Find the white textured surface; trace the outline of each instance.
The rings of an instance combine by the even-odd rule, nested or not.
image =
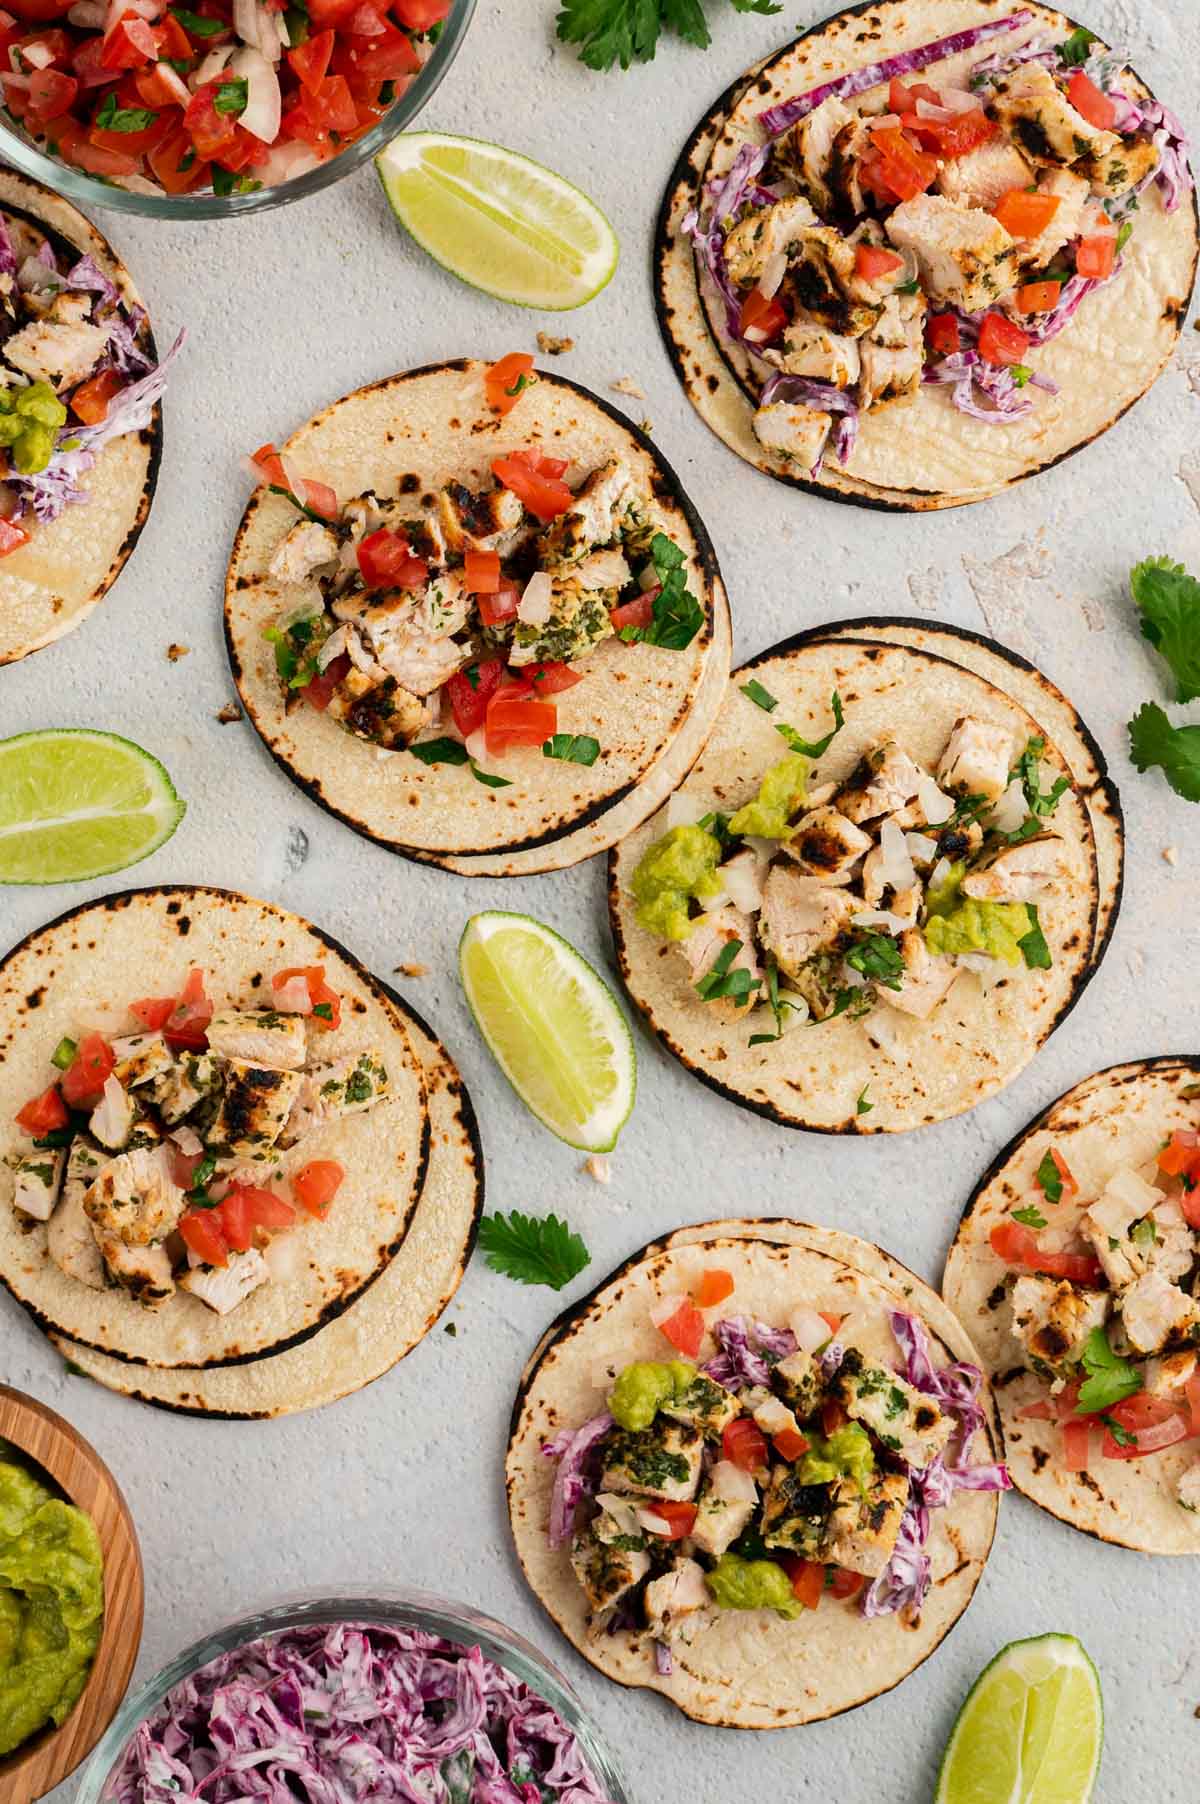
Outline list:
[[[1114,1059],[1195,1046],[1195,973],[1200,952],[1200,815],[1126,762],[1123,723],[1144,697],[1165,698],[1163,667],[1137,637],[1123,579],[1137,558],[1166,551],[1200,570],[1200,338],[1189,328],[1177,364],[1131,418],[1082,456],[984,507],[925,519],[890,518],[796,495],[743,468],[699,426],[675,383],[654,327],[647,278],[651,220],[677,149],[702,107],[752,60],[823,11],[820,0],[795,0],[777,20],[709,8],[716,42],[707,56],[667,43],[649,69],[597,77],[552,43],[552,0],[482,1],[466,49],[422,124],[504,138],[586,185],[618,225],[625,256],[610,290],[580,314],[545,320],[504,309],[443,277],[395,229],[370,171],[309,203],[241,224],[180,229],[101,216],[150,298],[162,339],[186,321],[192,340],[168,400],[166,457],[152,519],[118,588],[81,632],[0,676],[0,731],[77,723],[128,732],[164,759],[190,809],[174,841],[127,880],[214,880],[282,901],[332,930],[387,977],[401,961],[422,961],[431,974],[401,984],[457,1053],[483,1119],[492,1207],[565,1210],[591,1244],[595,1279],[653,1234],[707,1215],[758,1210],[832,1222],[880,1241],[935,1282],[965,1192],[1011,1133],[1071,1082]],[[968,1118],[908,1137],[859,1144],[790,1134],[721,1103],[641,1038],[642,1095],[603,1188],[528,1120],[492,1067],[472,1029],[454,979],[454,947],[468,912],[491,905],[534,911],[605,966],[610,957],[600,864],[549,879],[475,885],[395,861],[326,818],[278,773],[247,727],[213,719],[232,693],[220,632],[221,568],[245,493],[237,456],[360,382],[441,356],[532,348],[536,326],[574,334],[578,349],[555,365],[601,391],[630,374],[648,397],[620,404],[646,416],[712,529],[730,586],[739,653],[751,654],[795,628],[866,611],[940,616],[984,629],[1036,659],[1082,706],[1123,789],[1132,851],[1124,910],[1106,966],[1073,1016],[1018,1083]],[[273,1593],[311,1590],[339,1579],[421,1584],[472,1600],[528,1632],[570,1673],[622,1754],[636,1804],[722,1804],[739,1798],[915,1804],[930,1797],[941,1745],[970,1680],[1005,1640],[1051,1628],[1079,1632],[1102,1670],[1109,1738],[1098,1794],[1112,1804],[1168,1804],[1196,1799],[1200,1670],[1195,1655],[1196,1568],[1103,1547],[1007,1498],[994,1556],[975,1603],[945,1647],[898,1692],[841,1721],[753,1739],[690,1726],[656,1701],[607,1686],[556,1639],[513,1568],[503,1511],[501,1462],[511,1394],[524,1357],[556,1306],[549,1291],[525,1291],[475,1265],[453,1309],[457,1340],[438,1331],[389,1379],[329,1411],[264,1427],[200,1422],[150,1412],[72,1378],[14,1306],[0,1306],[0,1373],[66,1411],[118,1471],[140,1527],[149,1583],[143,1675],[207,1625]],[[1194,123],[1200,12],[1162,0],[1111,0],[1088,7],[1089,22],[1130,46],[1142,73]],[[0,943],[113,882],[76,889],[0,893]],[[171,639],[193,649],[176,665],[163,655]]]

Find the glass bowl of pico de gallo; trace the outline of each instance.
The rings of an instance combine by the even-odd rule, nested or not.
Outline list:
[[[475,0],[179,0],[0,0],[0,158],[78,202],[151,217],[194,219],[254,213],[317,193],[365,163],[420,113],[458,53],[474,12]]]

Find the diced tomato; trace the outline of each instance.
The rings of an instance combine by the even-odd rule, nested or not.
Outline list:
[[[175,74],[161,59],[152,66],[134,72],[132,78],[140,104],[151,109],[160,109],[183,104],[176,89],[170,85],[160,72],[163,67],[167,66],[169,75]]]
[[[193,1154],[186,1154],[177,1146],[168,1141],[167,1146],[171,1175],[174,1182],[179,1188],[187,1190],[192,1188],[196,1170],[206,1155],[202,1149]]]
[[[992,1227],[989,1238],[992,1250],[1008,1264],[1083,1284],[1095,1284],[1101,1276],[1100,1262],[1090,1255],[1043,1252],[1038,1247],[1036,1233],[1011,1218]]]
[[[72,52],[71,66],[82,87],[100,86],[111,82],[113,73],[102,65],[104,40],[97,36],[88,39]]]
[[[1082,69],[1076,69],[1068,82],[1068,98],[1072,106],[1092,125],[1100,130],[1112,130],[1118,115],[1116,103],[1098,87]]]
[[[855,252],[855,269],[856,275],[867,281],[874,281],[903,267],[903,258],[881,247],[859,243]]]
[[[561,479],[562,463],[556,472],[549,468],[559,460],[542,459],[536,452],[517,451],[493,460],[491,468],[496,480],[516,494],[527,511],[546,524],[568,510],[574,498],[571,491]]]
[[[1102,280],[1113,274],[1116,256],[1116,235],[1111,233],[1102,233],[1081,238],[1076,247],[1076,271],[1080,276],[1091,279]]]
[[[829,1328],[831,1335],[836,1335],[843,1318],[839,1315],[825,1311],[819,1311],[817,1312]]]
[[[503,666],[500,658],[493,658],[468,667],[473,675],[461,671],[452,676],[445,686],[457,730],[466,738],[484,725],[488,702],[500,682]]]
[[[479,593],[475,598],[482,623],[489,626],[499,624],[514,617],[519,609],[521,592],[514,584],[502,583],[493,594]]]
[[[790,1428],[786,1428],[772,1437],[775,1449],[785,1461],[792,1463],[801,1457],[809,1448],[811,1444],[803,1434]]]
[[[485,724],[489,751],[499,755],[511,747],[540,746],[557,731],[557,709],[555,703],[528,699],[524,696],[509,696],[499,692],[489,701]]]
[[[890,82],[888,108],[889,113],[900,114],[914,110],[917,101],[922,99],[931,104],[942,106],[941,93],[929,84],[922,82],[907,84],[897,77],[893,77]]]
[[[739,321],[739,329],[742,336],[752,333],[756,343],[767,343],[776,338],[788,323],[789,317],[787,310],[778,296],[768,298],[756,287],[749,291],[742,303]]]
[[[464,583],[469,592],[477,595],[484,594],[495,595],[501,587],[501,562],[498,552],[468,548],[464,557]]]
[[[292,1189],[297,1200],[307,1213],[321,1220],[325,1218],[332,1202],[345,1178],[345,1169],[339,1162],[332,1160],[315,1160],[307,1163],[294,1174],[291,1181]]]
[[[1184,1176],[1184,1188],[1178,1198],[1182,1214],[1190,1227],[1200,1231],[1200,1158],[1198,1158]]]
[[[513,352],[508,354],[488,368],[485,378],[485,393],[489,406],[502,417],[512,411],[529,383],[534,367],[533,355]]]
[[[332,29],[325,29],[310,36],[306,42],[288,51],[287,61],[303,86],[311,92],[317,92],[327,73],[335,42],[335,35]]]
[[[778,1563],[783,1566],[791,1582],[793,1594],[806,1609],[815,1610],[819,1607],[825,1586],[825,1565],[821,1562],[808,1561],[793,1555],[778,1556]]]
[[[885,203],[908,200],[929,188],[937,173],[937,159],[914,146],[898,126],[877,127],[872,133],[870,149],[860,162],[860,176],[863,184]]]
[[[429,31],[449,15],[452,0],[393,0],[392,10],[403,25],[414,32],[423,33]]]
[[[764,1470],[769,1462],[769,1452],[766,1438],[753,1419],[747,1416],[739,1416],[726,1426],[722,1434],[722,1450],[724,1458],[745,1472],[754,1473]]]
[[[834,1599],[843,1600],[854,1598],[862,1588],[865,1582],[864,1576],[837,1566],[828,1568],[831,1574],[830,1589]]]
[[[722,1268],[711,1268],[703,1272],[693,1294],[694,1300],[699,1308],[704,1309],[713,1307],[725,1301],[735,1292],[735,1282],[731,1272]]]
[[[845,1411],[841,1404],[834,1400],[827,1400],[822,1406],[821,1414],[822,1420],[822,1431],[827,1437],[833,1434],[839,1428],[845,1425],[847,1419]]]
[[[698,1511],[698,1506],[692,1503],[658,1499],[648,1499],[645,1506],[656,1516],[660,1517],[667,1526],[667,1532],[663,1534],[656,1530],[650,1531],[657,1534],[659,1539],[671,1541],[681,1540],[691,1533]]]
[[[357,560],[364,584],[369,588],[415,588],[428,579],[428,564],[413,554],[409,540],[403,532],[382,526],[360,542],[357,549]]]
[[[382,34],[340,36],[331,59],[331,68],[345,77],[353,93],[365,99],[376,99],[380,85],[387,81],[399,82],[421,69],[420,58],[410,38],[390,24],[386,24]]]
[[[325,965],[316,965],[309,967],[293,967],[274,974],[271,981],[273,990],[280,989],[291,980],[299,976],[306,978],[313,1007],[314,1025],[319,1025],[324,1031],[332,1031],[341,1024],[341,997],[325,982]]]
[[[329,485],[307,477],[300,477],[303,492],[302,499],[311,511],[326,519],[332,520],[337,518],[339,511],[336,491]]]
[[[79,1041],[75,1058],[62,1078],[62,1096],[69,1106],[79,1108],[90,1106],[99,1100],[103,1092],[105,1083],[115,1066],[115,1056],[109,1043],[98,1033],[93,1032],[86,1035]]]
[[[334,691],[350,669],[350,660],[347,654],[339,654],[301,690],[304,698],[316,711],[324,712],[328,707]]]
[[[1191,1436],[1193,1432],[1190,1409],[1181,1409],[1169,1399],[1141,1392],[1115,1405],[1106,1413],[1127,1433],[1136,1437],[1133,1445],[1120,1444],[1110,1428],[1106,1429],[1101,1448],[1104,1458],[1126,1460],[1161,1451]]]
[[[22,526],[10,520],[0,519],[0,557],[6,556],[18,550],[23,545],[28,543],[30,535]]]
[[[157,59],[157,45],[151,25],[136,13],[130,11],[122,14],[105,33],[101,62],[103,67],[110,70],[123,70],[137,67]]]
[[[114,154],[137,158],[144,154],[158,142],[171,135],[173,127],[172,120],[160,113],[155,116],[150,124],[136,132],[114,132],[93,124],[88,133],[89,142],[94,148]]]
[[[124,378],[120,372],[111,368],[101,372],[82,384],[71,394],[69,404],[72,410],[80,420],[89,425],[97,424],[106,417],[111,399],[124,385]]]
[[[30,117],[42,121],[53,119],[69,111],[79,91],[78,79],[52,67],[32,70],[28,92]]]
[[[12,47],[19,64],[29,50],[48,55],[52,66],[64,68],[70,63],[74,39],[64,30],[56,27],[15,38]]]
[[[1066,1421],[1062,1426],[1064,1455],[1064,1463],[1068,1470],[1077,1471],[1086,1470],[1089,1462],[1091,1422],[1085,1418]]]
[[[154,24],[153,31],[157,48],[159,61],[172,59],[179,60],[189,59],[192,55],[192,44],[187,32],[174,14],[167,12]]]
[[[1157,1168],[1168,1177],[1183,1176],[1200,1156],[1200,1134],[1193,1130],[1175,1130],[1166,1146],[1158,1153]]]
[[[47,22],[63,17],[69,10],[75,0],[12,0],[6,9],[24,22],[37,24]]]
[[[1021,285],[1016,291],[1014,301],[1017,311],[1026,314],[1046,312],[1050,311],[1056,306],[1061,295],[1063,283],[1054,279]]]
[[[268,442],[249,455],[249,460],[255,467],[259,473],[260,480],[277,487],[287,490],[290,484],[280,456],[274,443]]]
[[[218,160],[231,150],[237,141],[235,121],[232,116],[217,111],[215,101],[223,79],[219,77],[197,88],[183,118],[183,124],[191,138],[197,154],[200,158]]]
[[[15,1117],[16,1123],[28,1133],[38,1138],[67,1124],[68,1112],[57,1085],[51,1085],[47,1090],[24,1105]]]
[[[1049,225],[1061,207],[1060,196],[1014,188],[1005,193],[991,210],[1000,225],[1014,238],[1029,239],[1039,236]]]
[[[927,136],[937,151],[945,158],[957,158],[968,154],[997,135],[1000,129],[999,124],[980,109],[973,109],[950,120],[934,121],[922,118],[920,122],[922,134]]]
[[[220,1231],[229,1249],[236,1252],[247,1252],[253,1244],[254,1232],[248,1200],[244,1191],[236,1185],[230,1189],[219,1208]]]
[[[1057,1171],[1063,1187],[1063,1196],[1066,1201],[1078,1193],[1079,1186],[1062,1155],[1055,1148],[1050,1147],[1050,1157]]]
[[[124,177],[137,173],[140,159],[120,151],[114,151],[106,146],[93,144],[77,121],[71,115],[65,115],[53,125],[53,137],[62,160],[89,173],[109,177]]]
[[[521,668],[521,673],[528,681],[535,695],[541,696],[558,693],[567,690],[583,680],[583,674],[575,670],[568,664],[558,661],[537,662]]]
[[[257,1187],[242,1186],[241,1191],[246,1199],[252,1221],[255,1226],[270,1231],[284,1229],[295,1225],[296,1211],[288,1202],[271,1191]]]
[[[157,1032],[163,1028],[175,1006],[175,998],[143,998],[131,1002],[129,1006],[130,1011],[147,1029]]]
[[[978,346],[980,356],[989,363],[1002,366],[1021,363],[1029,349],[1031,341],[1029,335],[1002,314],[992,312],[986,316],[980,328]]]
[[[201,1262],[222,1268],[227,1266],[229,1249],[222,1230],[220,1214],[216,1209],[199,1209],[185,1213],[179,1220],[178,1229],[187,1247]]]
[[[203,1050],[207,1045],[206,1031],[213,1012],[213,1006],[204,989],[204,971],[198,967],[190,970],[185,986],[164,1026],[164,1031],[168,1044],[175,1049]]]
[[[1055,1412],[1048,1399],[1042,1398],[1024,1407],[1017,1412],[1017,1419],[1022,1420],[1052,1421],[1057,1419]]]
[[[326,76],[315,89],[304,88],[297,99],[300,108],[316,128],[328,132],[344,133],[354,129],[358,121],[352,95],[345,76],[337,73]]]
[[[624,628],[634,628],[643,629],[651,625],[653,620],[653,599],[660,590],[656,587],[653,591],[645,591],[630,601],[622,604],[611,610],[609,617],[616,633],[620,633]]]
[[[327,28],[345,26],[353,13],[357,10],[360,0],[308,0],[307,11],[311,27],[318,31]]]
[[[698,1355],[706,1329],[703,1316],[691,1302],[684,1300],[670,1317],[659,1324],[659,1331],[686,1359],[693,1359]],[[489,712],[489,744],[491,729]],[[539,704],[525,704],[530,707]]]

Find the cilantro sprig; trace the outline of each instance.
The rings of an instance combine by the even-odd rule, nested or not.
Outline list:
[[[1064,1181],[1051,1151],[1047,1149],[1035,1173],[1035,1178],[1049,1204],[1057,1204],[1063,1196]]]
[[[1037,1209],[1036,1205],[1030,1204],[1011,1212],[1013,1220],[1036,1231],[1045,1228],[1047,1224],[1047,1218]]]
[[[1113,1351],[1103,1328],[1097,1327],[1091,1330],[1082,1350],[1082,1363],[1087,1376],[1081,1387],[1076,1407],[1079,1414],[1095,1414],[1109,1410],[1116,1404],[1142,1389],[1142,1379],[1135,1367]]]
[[[1174,726],[1163,709],[1155,702],[1146,702],[1129,723],[1131,761],[1141,773],[1155,767],[1161,768],[1170,786],[1185,800],[1200,803],[1200,724]]]
[[[529,1285],[544,1285],[556,1291],[561,1290],[590,1264],[590,1255],[582,1239],[570,1230],[567,1224],[552,1213],[544,1217],[529,1216],[514,1210],[506,1217],[501,1213],[484,1216],[480,1224],[479,1243],[489,1268],[518,1282]]]
[[[902,956],[897,942],[885,934],[868,932],[845,952],[845,963],[870,981],[897,992],[901,988],[904,968]]]
[[[1019,778],[1029,815],[1022,826],[1007,836],[1014,843],[1031,837],[1039,831],[1044,820],[1054,813],[1063,794],[1071,788],[1070,777],[1062,776],[1055,779],[1049,790],[1043,791],[1041,787],[1040,761],[1046,749],[1046,742],[1041,736],[1030,738],[1010,775],[1010,781]]]
[[[711,39],[700,0],[564,0],[555,24],[559,39],[580,46],[579,57],[590,68],[604,72],[617,64],[625,71],[634,63],[653,60],[663,26],[669,27],[686,42],[701,50],[707,48]],[[775,0],[731,0],[736,12],[769,15],[782,10]]]
[[[454,766],[469,766],[474,779],[485,787],[495,788],[511,786],[511,780],[483,771],[461,742],[448,736],[444,736],[412,745],[408,749],[419,761],[427,765],[447,764]]]
[[[733,968],[733,961],[742,949],[743,941],[735,938],[725,943],[709,970],[694,987],[702,1000],[708,1002],[723,998],[729,998],[739,1003],[746,1001],[752,991],[759,988],[761,981],[744,967]]]
[[[1058,48],[1058,56],[1060,64],[1065,67],[1082,67],[1089,59],[1092,44],[1098,41],[1096,35],[1085,27],[1079,25]]]
[[[1178,687],[1175,699],[1183,704],[1200,697],[1200,584],[1185,568],[1166,557],[1147,558],[1130,573],[1132,595],[1140,613],[1142,633],[1168,663]]]
[[[831,697],[831,707],[835,723],[832,729],[820,740],[813,742],[805,740],[796,730],[786,723],[775,723],[775,729],[784,739],[790,749],[816,759],[823,755],[842,728],[844,721],[843,706],[839,694],[835,691]]]
[[[705,624],[703,607],[687,587],[685,553],[664,533],[655,533],[649,549],[660,589],[653,599],[651,623],[645,627],[629,626],[620,629],[619,637],[626,642],[639,641],[674,650],[686,649]]]
[[[592,735],[573,735],[565,733],[557,733],[545,741],[542,746],[543,756],[556,760],[573,762],[588,767],[595,765],[601,750],[599,742]]]

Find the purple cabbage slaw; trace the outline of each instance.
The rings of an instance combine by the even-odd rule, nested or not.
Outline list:
[[[551,1548],[560,1549],[571,1540],[578,1503],[594,1493],[594,1475],[591,1470],[591,1454],[596,1444],[614,1425],[614,1418],[603,1411],[577,1430],[565,1429],[556,1437],[543,1443],[541,1450],[544,1457],[559,1461],[552,1492],[548,1536]]]
[[[702,1368],[704,1374],[733,1393],[750,1386],[769,1387],[772,1364],[795,1353],[797,1343],[793,1333],[739,1316],[720,1320],[712,1331],[721,1351]]]
[[[106,1791],[106,1804],[243,1804],[348,1804],[377,1799],[429,1804],[609,1804],[567,1723],[529,1687],[480,1651],[415,1629],[343,1623],[286,1630],[223,1654],[177,1685],[135,1733]]]

